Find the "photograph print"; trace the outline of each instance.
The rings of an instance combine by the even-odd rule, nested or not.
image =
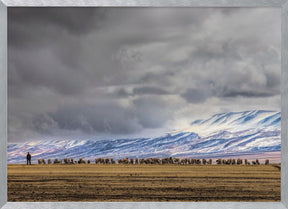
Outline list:
[[[8,201],[43,202],[152,202],[243,201],[280,201],[281,167],[281,103],[280,88],[281,66],[281,8],[127,8],[123,7],[59,8],[25,8],[9,7],[8,15]]]

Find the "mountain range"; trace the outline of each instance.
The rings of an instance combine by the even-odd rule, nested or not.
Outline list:
[[[94,160],[95,158],[100,157],[119,159],[125,157],[131,158],[166,157],[177,157],[182,158],[186,157],[193,158],[227,158],[243,156],[256,156],[262,158],[268,157],[273,153],[280,158],[281,144],[281,113],[276,111],[256,110],[255,111],[233,112],[228,112],[214,115],[209,118],[193,121],[188,129],[163,134],[162,136],[149,138],[149,137],[110,139],[112,140],[86,140],[82,139],[74,140],[45,140],[32,142],[18,143],[8,143],[7,151],[8,153],[8,163],[24,163],[27,152],[32,153],[34,163],[40,158],[48,159],[49,158],[54,159],[55,158],[62,159],[66,157],[76,159],[81,158]]]

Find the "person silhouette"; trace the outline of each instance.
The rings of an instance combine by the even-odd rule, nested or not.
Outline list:
[[[28,153],[26,157],[27,161],[27,166],[28,164],[31,165],[31,155],[28,151]]]

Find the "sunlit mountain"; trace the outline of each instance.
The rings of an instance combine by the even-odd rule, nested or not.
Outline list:
[[[259,111],[231,112],[223,113],[214,115],[210,118],[198,120],[192,122],[190,128],[182,131],[175,132],[154,138],[141,137],[132,139],[126,139],[100,140],[96,141],[92,140],[46,140],[34,142],[8,144],[8,163],[23,163],[27,152],[31,152],[35,163],[38,158],[51,159],[57,158],[62,159],[66,157],[76,159],[81,158],[93,160],[98,157],[107,157],[117,159],[125,157],[131,158],[166,157],[215,158],[236,157],[253,155],[265,158],[274,153],[279,153],[281,149],[280,129],[281,125],[281,112],[269,111],[257,110]]]

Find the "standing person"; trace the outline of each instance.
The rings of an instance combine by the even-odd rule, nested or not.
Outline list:
[[[31,155],[28,151],[28,153],[26,157],[27,161],[27,166],[28,164],[31,165]]]

